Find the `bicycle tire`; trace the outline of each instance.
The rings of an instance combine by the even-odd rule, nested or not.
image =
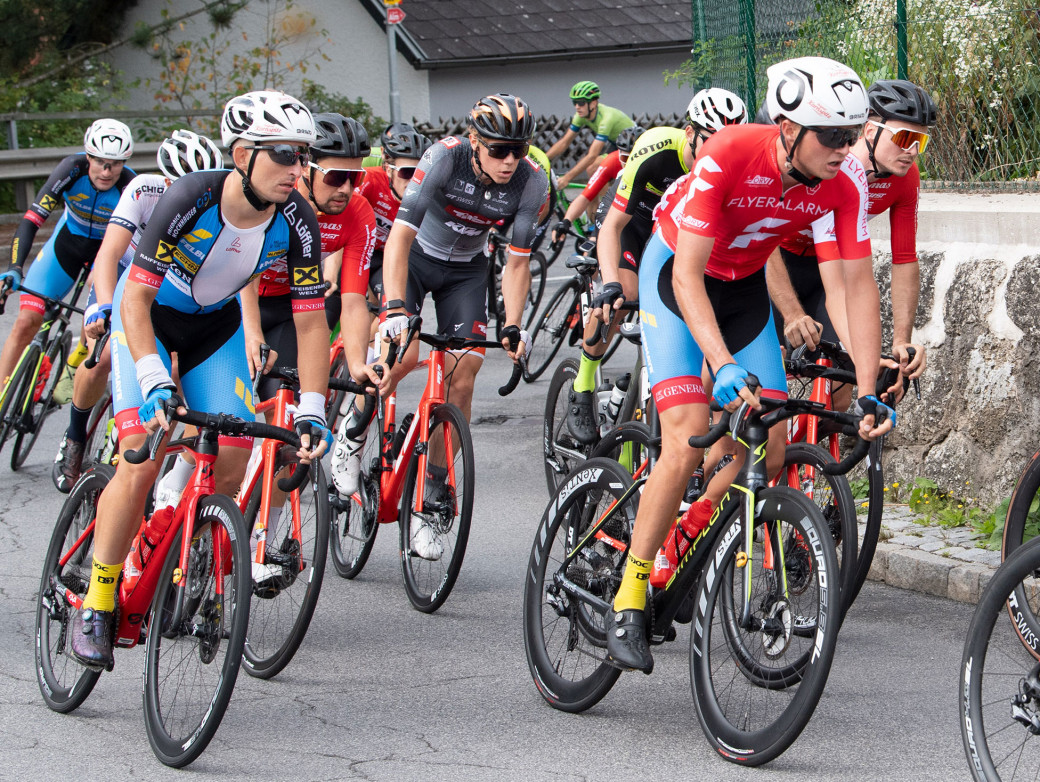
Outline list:
[[[163,764],[180,768],[192,762],[203,752],[217,730],[225,712],[240,669],[248,623],[251,580],[247,535],[242,514],[232,499],[216,494],[200,498],[191,530],[192,539],[188,568],[178,586],[173,583],[174,568],[178,568],[183,530],[179,530],[163,565],[163,570],[153,602],[146,640],[144,696],[145,727],[154,753]],[[173,614],[178,592],[183,592],[181,615],[177,623]],[[215,553],[219,546],[224,551],[218,562]],[[198,692],[185,692],[189,684]],[[178,669],[195,665],[190,672]]]
[[[255,590],[250,607],[243,662],[247,674],[259,679],[269,679],[281,672],[293,658],[307,633],[321,590],[329,544],[330,511],[326,479],[320,461],[310,465],[311,475],[297,492],[298,517],[294,512],[292,498],[287,501],[274,537],[268,534],[268,561],[273,558],[283,566],[286,580],[273,595]],[[247,504],[244,516],[247,530],[252,530],[261,507],[262,483],[258,481]],[[294,530],[298,526],[300,530],[298,537]]]
[[[619,329],[614,335],[609,345],[603,355],[601,361],[601,365],[605,365],[614,355],[618,350],[624,341]],[[621,322],[626,323],[632,322],[638,318],[638,312],[634,311],[627,311]]]
[[[720,534],[697,587],[690,653],[691,684],[700,725],[711,746],[727,761],[756,767],[779,756],[797,739],[812,715],[824,689],[833,658],[841,616],[839,599],[832,599],[829,575],[838,569],[834,547],[825,543],[831,534],[816,505],[802,493],[784,486],[763,489],[756,495],[755,548],[766,541],[797,540],[794,531],[812,546],[803,546],[811,560],[811,581],[796,601],[777,597],[776,570],[764,568],[761,551],[752,552],[749,565],[761,570],[750,579],[752,588],[766,586],[762,593],[750,596],[754,626],[744,630],[738,620],[746,577],[740,564],[744,543],[741,519],[736,516]],[[801,615],[815,617],[813,631],[805,637],[794,631],[792,608]],[[779,707],[762,703],[767,698],[780,701]]]
[[[530,257],[529,263],[531,280],[528,294],[525,305],[526,318],[523,319],[524,329],[529,329],[537,316],[538,308],[543,297],[546,285],[548,264],[544,254],[540,251],[533,251]]]
[[[101,398],[92,408],[87,425],[87,437],[84,449],[83,470],[87,469],[90,465],[100,463],[109,435],[109,428],[108,423],[112,417],[111,394],[107,387]]]
[[[1040,504],[1040,451],[1027,463],[1015,485],[1006,514],[1001,549],[1002,560],[1006,560],[1016,550],[1029,540],[1027,529],[1030,512],[1036,504]]]
[[[862,475],[862,470],[866,471],[868,492],[866,521],[862,529],[858,532],[856,577],[849,595],[843,601],[847,607],[853,604],[868,576],[879,539],[884,509],[884,478],[882,461],[884,437],[872,442],[869,452],[861,467],[856,468],[845,477],[850,482],[858,475]]]
[[[1030,721],[1040,719],[1040,690],[1036,679],[1040,666],[1040,637],[1030,629],[1027,614],[1035,616],[1040,607],[1040,538],[1034,538],[1018,547],[997,570],[980,598],[968,629],[960,668],[959,685],[959,718],[963,745],[973,780],[989,782],[1035,779],[1040,776],[1040,755],[1036,751],[1036,735],[1030,728]],[[1018,595],[1029,595],[1024,605]]]
[[[524,379],[531,382],[538,378],[550,365],[570,331],[580,320],[580,296],[579,283],[572,279],[558,290],[551,298],[531,331],[532,343],[528,351],[528,370]]]
[[[858,570],[858,525],[854,498],[846,478],[842,475],[828,475],[823,470],[824,466],[836,463],[831,454],[818,445],[801,442],[786,445],[784,468],[778,474],[777,485],[785,485],[803,492],[815,502],[827,523],[837,554],[844,614],[850,606]],[[813,468],[814,476],[810,480],[805,467]]]
[[[631,475],[647,461],[647,473],[660,452],[660,442],[655,442],[649,426],[640,421],[627,421],[608,432],[592,449],[589,458],[605,457],[617,462]]]
[[[526,659],[538,693],[555,709],[568,712],[581,712],[600,702],[618,679],[622,671],[607,662],[606,637],[609,618],[561,587],[565,578],[610,605],[620,584],[635,517],[637,495],[623,505],[619,504],[603,529],[612,541],[587,536],[588,531],[633,482],[617,461],[595,457],[570,474],[551,499],[539,523],[528,564],[523,597],[523,630]],[[564,559],[583,543],[588,553],[572,557],[564,570]],[[615,546],[614,542],[624,545],[623,551]]]
[[[46,354],[51,363],[50,375],[45,382],[39,400],[31,402],[29,418],[23,422],[28,431],[19,430],[13,445],[11,457],[11,469],[16,472],[24,463],[35,444],[46,419],[57,407],[52,404],[54,391],[66,364],[71,346],[71,332],[66,331],[60,338],[52,341]],[[31,385],[30,392],[35,389]]]
[[[60,562],[96,516],[97,499],[115,472],[111,467],[100,466],[82,476],[64,503],[57,519],[45,559],[37,601],[37,612],[35,626],[35,668],[41,693],[48,707],[58,713],[68,713],[79,707],[88,697],[101,674],[100,670],[81,665],[71,656],[68,635],[68,624],[75,611],[53,587],[55,580],[82,598],[85,594],[90,581],[93,557],[93,534],[88,537],[63,567]]]
[[[548,490],[550,495],[554,493],[560,482],[575,466],[586,459],[593,446],[582,444],[575,440],[567,428],[566,421],[569,405],[568,393],[577,374],[579,365],[577,359],[567,358],[558,365],[552,377],[547,394],[543,418],[543,460]]]
[[[9,382],[2,406],[3,442],[7,441],[13,433],[17,436],[18,426],[24,426],[25,410],[31,411],[32,399],[35,385],[36,365],[41,351],[38,345],[30,344],[25,350]]]
[[[340,417],[340,410],[347,391],[329,388],[326,394],[326,419],[329,430],[335,433]],[[338,350],[331,361],[329,373],[330,378],[341,379],[349,379],[344,351]]]
[[[473,446],[468,423],[459,409],[451,403],[434,406],[430,415],[430,429],[426,439],[428,456],[437,453],[438,448],[448,449],[439,443],[451,443],[453,451],[450,457],[454,485],[446,483],[446,499],[438,502],[433,495],[433,481],[427,479],[421,519],[435,530],[442,552],[438,560],[423,559],[412,550],[411,534],[420,459],[420,453],[412,453],[402,493],[399,515],[401,560],[406,593],[413,607],[424,613],[431,613],[437,610],[449,596],[460,572],[469,536],[475,483]]]
[[[381,470],[382,415],[373,415],[361,454],[361,467],[358,490],[348,498],[340,497],[334,486],[329,485],[330,525],[329,541],[330,555],[336,572],[341,578],[352,579],[361,573],[371,554],[379,526],[379,513]]]

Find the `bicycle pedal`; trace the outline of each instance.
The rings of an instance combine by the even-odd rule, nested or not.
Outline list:
[[[648,639],[649,645],[660,645],[664,643],[674,641],[678,635],[674,624],[670,624],[664,634],[652,633]]]

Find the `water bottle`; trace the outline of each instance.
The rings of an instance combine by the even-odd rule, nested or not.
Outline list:
[[[664,588],[675,572],[679,561],[686,553],[696,538],[707,525],[713,512],[710,500],[702,499],[691,506],[671,529],[664,545],[657,554],[650,576],[651,585],[659,589]]]
[[[162,540],[165,533],[172,523],[174,515],[174,506],[167,506],[155,511],[150,518],[143,522],[139,531],[133,542],[132,546],[124,565],[124,580],[129,581],[128,586],[132,589],[155,549]]]
[[[616,425],[618,421],[618,417],[630,383],[630,374],[626,373],[618,378],[612,390],[607,406],[606,413],[607,423],[611,425]]]

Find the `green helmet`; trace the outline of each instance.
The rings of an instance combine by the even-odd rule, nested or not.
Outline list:
[[[570,100],[585,100],[589,101],[598,99],[600,96],[600,89],[598,85],[591,81],[580,81],[571,88],[570,95]]]

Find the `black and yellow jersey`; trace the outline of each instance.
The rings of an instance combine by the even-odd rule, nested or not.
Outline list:
[[[652,224],[653,210],[669,186],[689,171],[683,154],[688,144],[684,130],[668,127],[656,127],[640,135],[635,144],[631,155],[623,168],[613,205],[637,220]]]

